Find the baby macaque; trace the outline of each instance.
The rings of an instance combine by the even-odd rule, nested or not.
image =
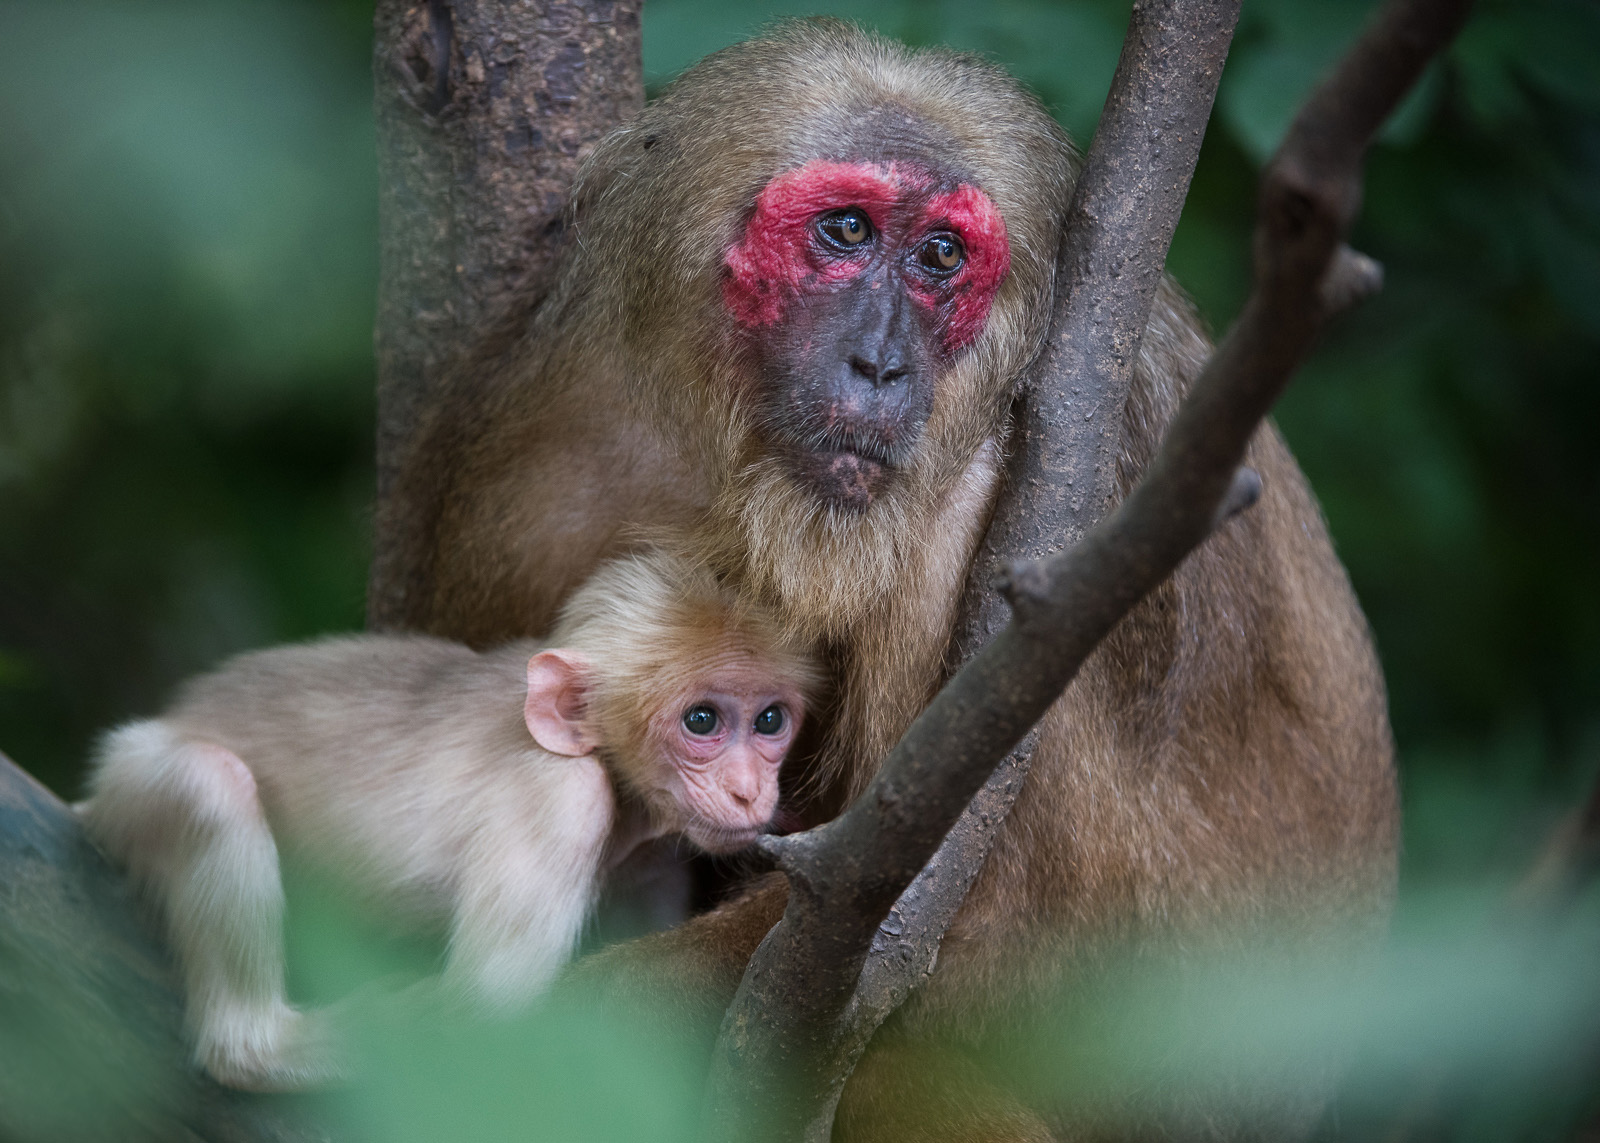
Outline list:
[[[324,1012],[302,1012],[285,999],[281,852],[305,861],[398,916],[447,925],[448,947],[441,985],[483,1012],[509,1011],[538,995],[572,952],[606,869],[642,841],[674,831],[713,854],[744,848],[769,825],[778,802],[778,768],[796,733],[817,677],[812,661],[763,611],[740,601],[706,570],[676,557],[647,555],[607,563],[570,599],[547,646],[523,641],[484,652],[424,636],[358,635],[246,654],[187,684],[165,716],[123,725],[103,738],[81,812],[86,828],[158,908],[182,970],[197,1062],[225,1085],[261,1090],[303,1087],[334,1078]]]

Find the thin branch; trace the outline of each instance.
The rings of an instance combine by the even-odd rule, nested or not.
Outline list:
[[[786,913],[758,948],[726,1016],[713,1062],[706,1104],[706,1135],[713,1140],[816,1139],[836,1078],[829,1070],[839,1026],[879,922],[929,858],[994,768],[1058,696],[1099,641],[1211,531],[1251,437],[1319,331],[1326,312],[1321,291],[1358,204],[1362,155],[1375,129],[1465,18],[1467,0],[1391,0],[1305,106],[1263,176],[1255,244],[1255,288],[1243,311],[1180,408],[1145,476],[1116,511],[1064,554],[1012,565],[1001,581],[1013,618],[950,682],[891,753],[868,790],[838,818],[816,830],[782,839],[769,848],[791,882]]]
[[[1008,616],[990,581],[1007,560],[1062,552],[1101,520],[1115,495],[1123,410],[1145,330],[1204,135],[1238,15],[1238,3],[1210,0],[1170,0],[1134,5],[1119,64],[1070,206],[1056,265],[1057,294],[1049,339],[1020,391],[1007,469],[1007,487],[976,562],[953,642],[960,663],[995,635]]]
[[[1530,869],[1510,894],[1512,910],[1523,915],[1557,913],[1570,907],[1584,889],[1600,872],[1600,777],[1596,777],[1583,802],[1563,816],[1551,831]]]
[[[969,578],[950,653],[953,664],[964,663],[992,638],[1008,614],[993,584],[998,570],[1010,559],[1045,556],[1075,542],[1102,517],[1115,495],[1122,415],[1143,335],[1201,145],[1238,15],[1237,0],[1136,3],[1115,75],[1071,203],[1056,261],[1057,292],[1046,347],[1022,384],[1014,406],[1004,490]],[[1031,740],[1006,756],[881,925],[866,959],[830,1063],[833,1089],[819,1119],[829,1119],[847,1076],[878,1026],[932,970],[941,943],[1024,783],[1032,753]]]

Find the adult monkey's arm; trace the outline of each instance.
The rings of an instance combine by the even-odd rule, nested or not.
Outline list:
[[[851,1008],[870,943],[883,918],[996,767],[1060,693],[1101,638],[1231,512],[1253,499],[1259,482],[1238,465],[1252,436],[1331,312],[1377,287],[1376,264],[1340,245],[1360,202],[1362,159],[1372,137],[1436,52],[1449,42],[1465,18],[1469,0],[1391,0],[1302,108],[1262,178],[1255,238],[1255,289],[1172,423],[1147,473],[1119,508],[1064,554],[1011,565],[1002,581],[1014,618],[972,658],[909,730],[866,791],[837,819],[808,833],[769,839],[766,846],[790,880],[785,916],[757,950],[723,1025],[706,1100],[706,1135],[713,1140],[827,1140],[834,1104],[859,1048]]]

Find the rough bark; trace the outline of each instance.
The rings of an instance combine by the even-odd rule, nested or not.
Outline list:
[[[0,1137],[11,1143],[166,1143],[175,1139],[224,1143],[307,1143],[328,1138],[287,1100],[243,1095],[220,1087],[190,1066],[181,1026],[182,998],[162,946],[128,892],[125,879],[86,840],[71,809],[0,754],[0,975]]]
[[[1000,585],[1012,608],[1011,621],[966,664],[909,730],[863,795],[835,820],[810,832],[768,841],[767,849],[789,877],[791,891],[784,917],[761,944],[727,1013],[713,1062],[706,1104],[706,1136],[718,1140],[828,1138],[840,1042],[866,952],[882,918],[931,857],[973,796],[1064,688],[1093,648],[1143,596],[1160,583],[1230,510],[1252,500],[1260,484],[1253,473],[1238,468],[1248,442],[1316,337],[1333,299],[1349,300],[1377,287],[1372,263],[1339,245],[1359,205],[1362,157],[1375,130],[1465,18],[1467,0],[1391,0],[1302,108],[1279,151],[1263,173],[1254,246],[1255,286],[1246,306],[1184,402],[1143,479],[1113,513],[1064,553],[1010,565]]]
[[[426,420],[432,388],[448,365],[496,327],[513,323],[538,303],[562,245],[567,198],[580,161],[597,140],[643,106],[639,0],[571,0],[536,4],[514,0],[378,0],[375,17],[374,70],[380,182],[380,279],[375,341],[378,373],[377,502],[368,601],[369,626],[398,627],[406,613],[407,593],[416,589],[418,513],[395,478],[406,465],[407,447]]]
[[[1239,11],[1237,0],[1164,0],[1134,5],[1119,64],[1074,193],[1056,262],[1058,290],[1044,352],[1023,380],[1014,408],[1005,485],[969,579],[949,656],[954,666],[968,661],[1004,624],[1007,612],[993,581],[1009,559],[1039,558],[1075,543],[1104,515],[1115,495],[1123,410],[1139,348],[1200,149]],[[837,1048],[834,1097],[876,1028],[932,970],[943,935],[955,917],[1025,780],[1032,749],[1031,739],[1005,757],[880,927],[865,962]]]

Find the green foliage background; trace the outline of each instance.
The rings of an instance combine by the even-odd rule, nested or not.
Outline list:
[[[369,539],[376,216],[369,68],[370,2],[314,0],[204,3],[0,3],[0,565],[0,748],[69,797],[96,729],[155,709],[175,681],[233,650],[359,626]],[[1600,768],[1600,375],[1600,7],[1576,0],[1484,0],[1460,40],[1396,117],[1370,159],[1366,204],[1353,241],[1387,266],[1386,291],[1340,322],[1284,400],[1277,416],[1320,496],[1385,661],[1406,792],[1406,884],[1414,895],[1439,886],[1497,886],[1523,867],[1559,812],[1579,799]],[[1038,90],[1079,138],[1087,141],[1116,58],[1128,5],[1097,0],[803,4],[648,0],[645,67],[652,86],[776,16],[823,12],[851,17],[909,42],[949,44],[993,55]],[[1249,0],[1169,265],[1220,333],[1246,295],[1254,177],[1298,100],[1371,9],[1366,0]]]

